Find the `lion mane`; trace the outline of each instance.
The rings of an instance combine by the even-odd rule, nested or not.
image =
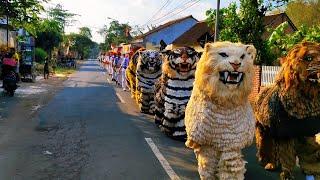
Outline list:
[[[275,84],[265,88],[259,95],[255,105],[256,125],[256,142],[258,151],[257,155],[260,162],[266,169],[271,170],[275,169],[278,165],[282,166],[281,178],[291,178],[293,169],[295,165],[295,156],[298,156],[300,160],[300,166],[305,173],[319,176],[320,172],[320,163],[313,162],[308,160],[313,159],[307,157],[318,153],[320,157],[320,146],[316,142],[315,134],[320,133],[320,44],[308,42],[304,42],[294,46],[288,53],[286,57],[281,60],[282,65],[281,69],[276,78]],[[313,167],[318,167],[318,171],[309,170],[308,168],[311,163]],[[303,154],[303,152],[309,152],[309,155]],[[298,151],[297,147],[301,147]]]

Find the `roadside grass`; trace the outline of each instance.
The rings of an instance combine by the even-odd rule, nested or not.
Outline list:
[[[60,77],[67,77],[77,71],[75,70],[77,69],[65,67],[56,67],[55,70],[55,76]]]

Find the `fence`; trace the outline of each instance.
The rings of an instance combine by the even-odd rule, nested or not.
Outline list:
[[[253,83],[252,92],[249,97],[249,100],[252,102],[256,101],[255,100],[255,99],[259,93],[264,87],[273,83],[274,83],[275,78],[280,69],[280,66],[254,66],[254,74]]]
[[[261,71],[261,86],[265,86],[273,84],[275,80],[275,78],[278,73],[280,69],[280,66],[262,66]]]

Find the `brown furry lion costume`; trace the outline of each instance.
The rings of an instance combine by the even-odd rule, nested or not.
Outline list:
[[[217,42],[212,44],[210,43],[206,44],[205,49],[198,64],[195,75],[195,80],[192,94],[185,111],[185,121],[187,136],[186,146],[193,149],[196,155],[198,162],[198,169],[201,179],[238,180],[244,179],[245,167],[245,161],[243,160],[241,150],[252,143],[254,136],[254,123],[255,123],[253,111],[247,97],[251,92],[253,72],[253,61],[256,55],[256,49],[251,45],[246,45],[238,43],[224,42]]]
[[[279,166],[283,169],[280,175],[281,179],[293,179],[292,171],[296,164],[296,155],[299,159],[300,167],[306,175],[314,175],[316,179],[320,179],[320,145],[317,143],[315,135],[320,131],[320,45],[315,43],[305,42],[297,45],[289,51],[287,56],[282,61],[282,68],[277,76],[276,83],[272,86],[266,88],[261,92],[255,105],[256,125],[256,142],[258,151],[257,156],[262,165],[269,170],[273,170]]]

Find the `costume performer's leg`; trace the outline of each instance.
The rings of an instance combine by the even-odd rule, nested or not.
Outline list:
[[[293,179],[292,172],[296,164],[296,154],[295,150],[294,139],[280,139],[282,140],[277,140],[277,142],[279,149],[279,158],[282,170],[281,175],[280,173],[280,178],[284,180],[284,179],[288,180],[289,179]]]
[[[202,146],[198,149],[196,149],[194,150],[198,163],[198,171],[201,179],[204,180],[218,180],[218,175],[217,177],[218,171],[219,155],[217,151],[214,151],[212,147],[210,146]]]
[[[221,154],[220,159],[218,165],[218,178],[221,180],[243,180],[246,169],[245,168],[245,162],[242,157],[241,150],[237,150],[239,151],[235,151],[221,152]]]
[[[275,143],[272,137],[271,138],[270,130],[268,127],[264,127],[258,122],[257,121],[256,128],[256,132],[255,134],[256,138],[257,154],[258,160],[261,164],[261,165],[265,167],[266,170],[275,170],[278,164],[278,158]]]
[[[306,175],[312,175],[314,176],[316,180],[320,180],[320,145],[316,143],[315,137],[308,137],[304,138],[300,138],[295,141],[296,148],[298,159],[299,157],[299,163],[302,170]]]

